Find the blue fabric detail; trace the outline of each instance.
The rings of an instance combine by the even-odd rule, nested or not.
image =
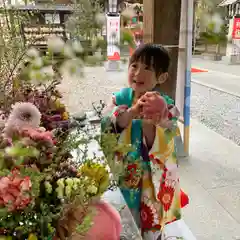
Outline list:
[[[136,150],[132,152],[128,153],[128,157],[127,159],[134,163],[135,161],[140,159],[141,155],[142,135],[142,120],[138,120],[138,119],[132,121],[131,138],[131,142],[133,146]],[[121,191],[125,200],[127,204],[130,209],[136,210],[136,212],[140,210],[141,196],[141,189],[135,189],[121,188]]]
[[[124,88],[122,89],[118,92],[114,93],[114,95],[116,98],[116,103],[118,106],[123,105],[128,105],[126,106],[130,107],[132,106],[133,96],[133,92],[132,88]]]
[[[133,144],[136,149],[136,151],[139,155],[137,156],[140,157],[141,150],[142,138],[142,120],[138,119],[134,119],[136,120],[132,120],[132,125],[131,136],[131,140],[132,146]]]
[[[139,189],[132,189],[122,188],[121,191],[126,202],[128,207],[131,209],[136,209],[138,212],[140,209],[141,192]]]

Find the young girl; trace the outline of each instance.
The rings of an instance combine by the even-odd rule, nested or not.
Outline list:
[[[121,159],[124,163],[125,169],[122,177],[120,181],[120,188],[127,203],[134,217],[142,232],[143,238],[151,240],[159,239],[163,226],[181,217],[180,210],[183,205],[186,205],[188,200],[186,196],[180,189],[177,171],[177,164],[176,155],[174,149],[174,139],[178,132],[176,121],[178,114],[177,110],[172,99],[162,93],[155,91],[163,83],[168,79],[168,69],[170,62],[170,58],[166,49],[159,45],[147,44],[138,47],[130,59],[128,74],[128,81],[129,87],[121,90],[113,95],[107,116],[102,119],[102,131],[106,131],[110,127],[116,134],[120,134],[119,141],[125,144],[130,144],[134,146],[134,150],[128,153],[127,157]],[[180,200],[184,198],[184,203]]]

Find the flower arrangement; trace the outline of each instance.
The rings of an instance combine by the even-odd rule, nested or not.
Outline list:
[[[9,94],[4,96],[0,109],[0,235],[1,239],[26,239],[30,240],[45,239],[74,239],[74,235],[79,239],[94,239],[102,234],[103,239],[119,240],[121,228],[119,213],[107,203],[100,199],[102,194],[116,185],[121,164],[114,161],[114,151],[124,155],[128,150],[118,144],[115,135],[102,136],[101,140],[98,136],[91,136],[90,132],[72,134],[71,119],[67,110],[61,99],[61,95],[57,89],[62,77],[69,77],[78,76],[78,70],[84,66],[81,60],[82,44],[74,42],[71,46],[65,43],[59,38],[53,37],[49,42],[49,52],[47,56],[40,56],[39,52],[34,49],[28,49],[27,57],[13,80],[12,86],[9,90]],[[90,160],[85,154],[77,160],[73,158],[71,151],[82,145],[87,145],[92,138],[98,141],[103,145],[113,146],[105,154],[105,160],[94,155]],[[111,176],[108,169],[111,168]]]
[[[96,206],[95,209],[109,208],[106,203],[97,201],[108,188],[110,181],[109,174],[104,163],[95,162],[88,160],[81,164],[78,164],[70,159],[66,159],[62,161],[55,157],[57,150],[54,133],[40,126],[41,118],[41,114],[35,105],[29,102],[22,103],[17,103],[13,106],[9,116],[6,121],[1,137],[0,148],[0,234],[8,239],[47,239],[56,235],[59,224],[63,222],[69,209],[73,209],[76,205],[79,213],[78,220],[79,225],[76,228],[80,234],[84,235],[91,227],[91,222],[94,216],[89,213],[89,206]],[[119,229],[119,223],[115,227]]]
[[[77,234],[77,239],[100,239],[100,234],[105,234],[102,239],[115,240],[119,239],[121,228],[119,214],[108,204],[100,199],[103,193],[110,188],[118,177],[116,173],[121,166],[113,160],[115,151],[124,154],[123,146],[118,146],[115,135],[103,136],[100,143],[113,146],[105,153],[106,159],[100,159],[95,155],[91,160],[85,155],[78,161],[72,157],[71,150],[79,149],[79,145],[85,145],[92,139],[101,140],[91,136],[89,132],[72,134],[71,123],[71,117],[62,101],[62,97],[57,88],[63,78],[73,77],[78,78],[82,77],[84,65],[88,58],[85,50],[79,41],[65,43],[60,37],[52,36],[46,40],[48,47],[47,55],[43,55],[35,49],[24,45],[16,36],[21,34],[12,35],[12,29],[1,25],[4,34],[2,52],[0,62],[1,73],[0,98],[0,239],[32,240],[43,239],[73,239]],[[96,53],[106,48],[106,43],[101,39],[95,39],[91,43],[91,52]],[[103,15],[97,14],[97,21],[105,22]],[[99,58],[96,63],[101,62],[103,58]],[[122,43],[129,40],[122,38]],[[111,168],[111,176],[107,167]]]

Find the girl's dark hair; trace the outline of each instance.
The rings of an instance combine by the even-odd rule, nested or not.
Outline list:
[[[153,44],[148,43],[139,46],[130,58],[129,65],[133,64],[132,63],[140,61],[148,66],[153,68],[156,74],[156,76],[158,76],[162,73],[168,72],[168,70],[170,63],[170,57],[168,52],[167,49],[162,46],[163,45]]]

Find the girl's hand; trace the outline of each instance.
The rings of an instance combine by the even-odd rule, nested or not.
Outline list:
[[[118,125],[122,128],[126,128],[133,119],[139,118],[141,111],[142,107],[141,102],[139,99],[132,107],[128,108],[125,105],[125,111],[123,108],[123,111],[119,114],[117,116],[117,121]]]
[[[141,105],[139,100],[128,110],[134,115],[132,116],[136,116],[140,115],[141,109]]]
[[[168,108],[166,103],[163,97],[161,97],[159,93],[155,92],[146,92],[140,99],[142,108],[142,112],[141,113],[144,118],[147,119],[153,120],[153,122],[158,123],[165,121],[168,119]]]

